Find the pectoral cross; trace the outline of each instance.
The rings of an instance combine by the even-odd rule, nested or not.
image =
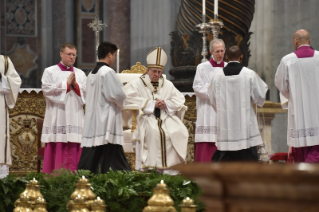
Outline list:
[[[92,28],[95,33],[96,43],[96,57],[98,62],[98,54],[97,54],[99,43],[100,45],[99,32],[103,30],[103,28],[107,27],[107,25],[100,20],[98,16],[96,16],[94,20],[90,23],[87,25],[91,28]]]

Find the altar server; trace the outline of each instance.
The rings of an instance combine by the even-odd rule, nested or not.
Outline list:
[[[81,144],[84,119],[84,112],[83,107],[85,103],[86,89],[86,76],[83,71],[73,66],[75,62],[77,54],[76,46],[67,42],[61,46],[60,52],[61,60],[58,64],[45,69],[42,78],[42,91],[46,101],[46,109],[43,126],[41,140],[45,145],[43,168],[43,173],[51,173],[53,169],[57,169],[64,168],[72,171],[76,170],[81,153],[80,143]]]
[[[127,104],[137,104],[140,108],[137,127],[133,135],[133,140],[138,140],[140,154],[137,155],[137,160],[141,162],[143,167],[155,167],[160,171],[164,173],[173,174],[168,168],[177,164],[185,163],[187,150],[188,138],[188,132],[181,119],[184,115],[185,109],[184,105],[185,101],[184,95],[174,87],[173,83],[163,77],[162,74],[167,61],[167,56],[162,48],[158,47],[150,51],[147,56],[147,72],[139,78],[134,80],[128,85],[127,92]]]
[[[213,39],[210,44],[210,50],[211,58],[209,61],[199,64],[197,68],[194,80],[193,87],[196,97],[197,116],[195,132],[195,143],[196,147],[195,154],[195,162],[210,162],[213,155],[216,150],[216,146],[215,143],[217,138],[216,117],[216,113],[212,107],[209,100],[208,93],[208,88],[212,78],[217,70],[221,69],[227,65],[227,63],[223,61],[225,52],[225,45],[223,40],[219,39]]]
[[[310,38],[309,33],[305,30],[302,29],[295,32],[293,36],[293,43],[295,51],[283,57],[277,69],[275,77],[275,83],[278,89],[283,96],[288,99],[288,120],[287,143],[290,146],[294,148],[295,152],[294,160],[297,162],[319,163],[319,116],[318,112],[319,104],[319,52],[314,50],[310,46]]]
[[[257,119],[254,111],[253,104],[255,104],[261,107],[263,106],[268,88],[267,84],[252,70],[249,69],[240,64],[243,56],[240,48],[236,46],[231,46],[228,51],[227,54],[229,62],[225,68],[216,71],[211,81],[209,89],[209,98],[214,109],[217,113],[217,141],[216,143],[217,149],[212,158],[212,161],[258,161],[259,158],[257,148],[258,145],[262,145],[263,143],[259,130]]]
[[[12,165],[11,153],[10,138],[9,119],[9,115],[8,108],[12,109],[15,105],[18,95],[21,83],[21,79],[9,57],[1,55],[0,58],[0,118],[0,175],[0,179],[6,177],[9,173],[9,166]]]
[[[98,55],[99,61],[93,71],[88,75],[87,82],[87,100],[82,145],[83,149],[80,161],[78,165],[78,169],[85,169],[97,174],[100,172],[105,173],[111,169],[114,170],[131,170],[123,150],[124,139],[123,134],[122,116],[121,109],[124,107],[126,96],[123,85],[118,78],[115,72],[111,67],[115,61],[117,48],[115,45],[109,42],[102,42],[98,48]]]

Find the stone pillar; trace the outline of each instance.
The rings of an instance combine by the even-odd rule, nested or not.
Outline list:
[[[115,43],[120,50],[120,66],[119,70],[121,71],[126,69],[130,69],[130,0],[110,0],[109,5],[109,26],[108,26],[110,42]],[[115,61],[112,67],[116,71],[116,63]]]

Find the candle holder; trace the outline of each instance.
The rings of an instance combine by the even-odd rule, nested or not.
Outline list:
[[[201,61],[202,63],[208,61],[206,58],[206,57],[208,54],[206,41],[207,37],[206,35],[209,33],[210,25],[206,23],[200,23],[202,24],[198,24],[197,23],[196,28],[198,28],[199,33],[202,33],[203,35],[202,40],[203,38],[203,43],[202,50],[201,54],[203,57]]]
[[[154,189],[154,191],[153,195],[148,201],[148,206],[146,206],[143,210],[143,212],[158,212],[163,211],[172,212],[176,212],[176,210],[174,207],[174,202],[172,198],[170,197],[169,193],[169,189],[168,189],[166,184],[161,179],[161,183],[157,184],[157,185]]]
[[[209,24],[208,22],[209,27],[211,30],[213,34],[214,39],[217,39],[221,28],[223,28],[224,24],[223,24],[222,20],[218,19],[210,19]]]
[[[188,197],[186,198],[181,202],[183,203],[179,205],[181,208],[181,212],[196,212],[196,209],[197,205],[195,205],[193,200]]]

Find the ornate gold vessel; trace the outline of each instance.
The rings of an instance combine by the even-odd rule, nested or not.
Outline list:
[[[183,203],[179,205],[181,208],[181,212],[196,212],[196,209],[197,205],[195,205],[193,200],[188,197],[186,198],[181,202]]]
[[[86,199],[85,197],[80,195],[79,193],[78,196],[75,197],[74,200],[70,200],[68,204],[67,205],[67,209],[71,212],[89,212],[91,211],[87,208]]]
[[[44,198],[40,197],[38,197],[34,204],[34,208],[33,212],[47,212],[46,205],[47,207],[47,204]]]
[[[15,206],[15,210],[14,208],[13,212],[32,212],[30,197],[24,194],[22,194],[18,200],[16,200],[15,204],[14,204]]]
[[[148,200],[148,206],[143,209],[143,212],[176,212],[176,209],[172,206],[174,206],[174,202],[170,196],[169,195],[169,189],[168,189],[166,184],[161,179],[161,183],[157,184],[157,185],[154,189],[154,193],[152,197]]]
[[[101,199],[99,198],[101,197],[97,197],[96,201],[95,199],[94,201],[91,205],[91,212],[105,212],[105,210],[107,206],[103,200]]]

